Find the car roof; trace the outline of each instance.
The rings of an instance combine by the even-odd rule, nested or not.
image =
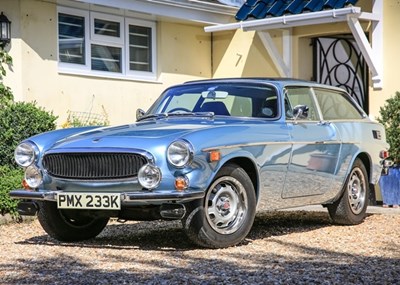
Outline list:
[[[184,83],[186,85],[204,83],[216,83],[220,82],[225,83],[253,83],[251,84],[258,83],[268,83],[282,88],[286,86],[306,86],[323,88],[327,88],[338,91],[346,91],[341,88],[329,85],[317,83],[317,82],[299,79],[292,78],[266,77],[240,77],[236,78],[224,78],[208,79],[188,81]]]

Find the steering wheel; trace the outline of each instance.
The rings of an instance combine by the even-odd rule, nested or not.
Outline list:
[[[183,112],[187,112],[191,113],[192,111],[186,108],[182,107],[177,107],[175,108],[174,108],[169,111],[168,112],[168,113],[172,113],[181,111]]]

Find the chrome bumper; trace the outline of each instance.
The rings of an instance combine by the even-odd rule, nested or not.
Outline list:
[[[205,191],[182,191],[184,192],[172,191],[168,192],[164,191],[152,191],[150,192],[133,192],[121,193],[121,202],[123,206],[136,203],[142,203],[149,204],[154,203],[171,202],[171,201],[180,203],[189,202],[194,200],[201,199],[205,196]],[[14,190],[9,193],[11,198],[20,199],[32,200],[47,201],[57,201],[57,193],[63,193],[63,191],[49,191],[45,192],[37,191],[30,191],[22,189]]]

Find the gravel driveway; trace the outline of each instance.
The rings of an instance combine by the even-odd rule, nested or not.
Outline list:
[[[356,226],[335,226],[330,223],[327,213],[321,212],[290,211],[264,213],[258,214],[253,228],[245,242],[238,246],[226,249],[212,250],[193,247],[186,239],[179,222],[129,222],[125,224],[111,222],[103,232],[94,240],[76,243],[61,243],[48,237],[41,228],[37,220],[20,224],[0,225],[0,284],[400,284],[400,215],[387,215],[375,214],[369,215],[363,224]]]

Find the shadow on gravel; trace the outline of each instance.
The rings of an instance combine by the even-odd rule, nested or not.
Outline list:
[[[129,222],[125,224],[110,223],[99,236],[91,240],[79,242],[61,242],[51,238],[48,235],[38,236],[18,243],[20,244],[37,244],[53,246],[101,248],[107,247],[117,250],[135,249],[165,251],[202,249],[195,246],[188,240],[182,229],[180,221],[148,221],[144,222]],[[258,213],[254,222],[252,229],[247,237],[239,246],[244,246],[254,240],[267,238],[273,236],[278,236],[298,232],[303,232],[330,225],[330,221],[327,213],[299,211],[293,212],[287,211],[277,212],[266,212]]]
[[[299,233],[329,226],[330,221],[326,213],[301,212],[284,212],[262,213],[257,216],[253,228],[245,242],[239,248],[215,250],[199,250],[191,245],[183,234],[182,228],[178,222],[150,222],[151,230],[148,222],[109,225],[103,233],[94,240],[76,243],[60,243],[44,235],[23,241],[22,244],[32,244],[36,246],[56,246],[94,248],[93,255],[94,264],[97,256],[101,255],[101,248],[109,248],[118,252],[107,253],[107,269],[96,269],[92,262],[88,263],[66,251],[57,256],[19,257],[14,264],[0,265],[0,272],[12,272],[18,266],[19,272],[24,272],[23,276],[6,277],[1,284],[173,284],[396,284],[400,279],[400,258],[382,258],[375,256],[364,256],[360,254],[325,250],[311,244],[307,246],[281,240],[279,236],[295,233]],[[280,252],[255,251],[251,249],[251,241],[267,238],[265,246],[274,245],[282,246],[294,255],[285,255]],[[168,258],[169,262],[157,257],[164,252]],[[143,259],[143,253],[136,255],[137,250],[150,253]],[[130,250],[128,254],[120,255],[118,250]],[[122,267],[113,267],[115,263],[122,263]],[[249,250],[246,250],[248,242]]]
[[[273,212],[262,212],[257,214],[252,229],[247,238],[253,240],[267,238],[273,236],[279,236],[292,233],[296,233],[314,230],[315,229],[331,225],[330,219],[327,213],[323,212],[294,211],[293,211],[277,211]]]

